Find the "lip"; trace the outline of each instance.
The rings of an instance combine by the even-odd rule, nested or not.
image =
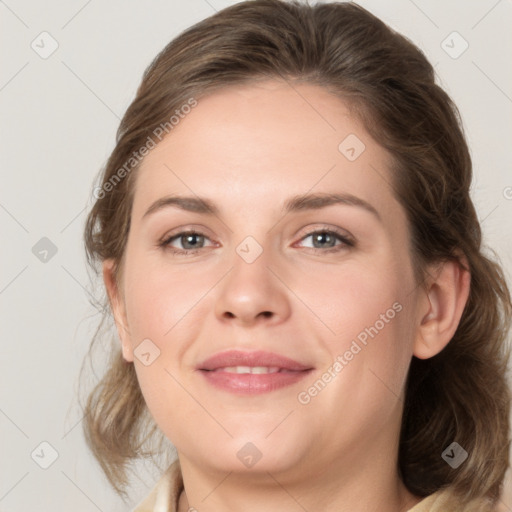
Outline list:
[[[303,379],[313,371],[313,367],[275,353],[263,351],[252,351],[228,350],[216,354],[199,364],[197,369],[209,384],[232,393],[249,395],[267,393],[292,385]],[[222,369],[235,366],[256,367],[278,367],[280,371],[276,373],[258,374],[242,374],[227,372]]]

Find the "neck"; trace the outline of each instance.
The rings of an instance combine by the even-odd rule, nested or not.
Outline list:
[[[295,469],[292,477],[286,474],[267,472],[221,472],[199,466],[184,458],[180,457],[185,489],[180,498],[178,512],[185,512],[196,510],[202,512],[276,512],[284,510],[297,511],[321,510],[325,512],[406,512],[421,500],[408,492],[398,476],[396,461],[384,454],[380,458],[369,460],[361,460],[343,461],[343,468],[338,464],[313,468],[310,464]]]

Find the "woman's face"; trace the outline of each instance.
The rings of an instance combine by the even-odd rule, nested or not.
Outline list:
[[[162,431],[174,443],[183,461],[223,471],[248,471],[290,475],[307,467],[312,471],[329,471],[341,465],[354,468],[377,456],[396,458],[405,381],[418,325],[418,297],[421,292],[414,279],[410,255],[410,242],[405,213],[391,192],[390,157],[368,134],[340,100],[316,85],[288,85],[273,81],[227,88],[203,98],[143,161],[136,182],[131,222],[116,312],[125,359],[133,361],[148,408]]]

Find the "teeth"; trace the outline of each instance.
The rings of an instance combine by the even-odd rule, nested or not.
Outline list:
[[[279,369],[278,367],[252,367],[251,372],[253,374],[261,374],[272,373],[276,373],[280,370]]]
[[[220,368],[216,371],[222,371],[230,373],[245,374],[261,374],[276,373],[279,371],[279,367],[258,367],[238,366],[233,367],[228,367]]]

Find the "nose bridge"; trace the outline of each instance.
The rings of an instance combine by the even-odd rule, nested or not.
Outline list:
[[[247,324],[258,321],[259,318],[273,319],[274,322],[285,319],[290,313],[290,306],[287,294],[280,280],[276,278],[272,269],[275,265],[275,258],[270,247],[265,247],[252,236],[248,236],[238,244],[232,259],[231,270],[223,281],[218,296],[216,306],[216,313],[219,318],[225,319],[229,318]]]

